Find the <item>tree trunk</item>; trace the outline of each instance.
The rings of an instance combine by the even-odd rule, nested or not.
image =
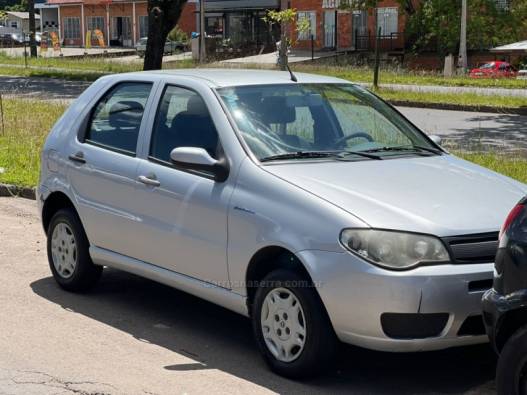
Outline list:
[[[148,37],[145,54],[143,70],[157,70],[162,68],[162,64],[165,42],[167,38],[168,34],[177,23],[181,14],[184,5],[187,0],[148,0],[148,14],[149,18],[148,27]]]
[[[28,0],[27,2],[29,13],[29,39],[30,51],[31,57],[37,57],[37,47],[35,39],[36,26],[35,13],[34,0]]]

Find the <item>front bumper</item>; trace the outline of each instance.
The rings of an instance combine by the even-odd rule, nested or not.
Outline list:
[[[309,250],[297,254],[307,267],[325,306],[337,335],[344,342],[375,350],[401,352],[434,350],[487,342],[488,338],[484,332],[482,322],[479,334],[464,334],[466,319],[481,318],[481,300],[483,293],[491,287],[493,272],[493,264],[449,265],[426,266],[407,271],[391,271],[376,267],[351,254]],[[402,337],[387,336],[386,329],[381,322],[381,317],[387,313],[392,316],[428,318],[426,317],[446,316],[442,329],[436,335],[423,337]]]
[[[506,339],[500,339],[500,330],[505,317],[508,313],[527,307],[527,290],[522,290],[506,295],[500,294],[493,289],[491,289],[484,294],[482,301],[485,327],[492,346],[498,354]]]

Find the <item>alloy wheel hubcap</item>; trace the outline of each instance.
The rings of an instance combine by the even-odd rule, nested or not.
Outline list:
[[[76,267],[77,255],[77,249],[75,237],[69,225],[61,222],[56,225],[52,234],[51,246],[52,258],[55,269],[60,276],[66,279],[72,276]]]
[[[292,362],[300,356],[304,348],[306,337],[306,322],[304,313],[301,305],[297,297],[290,290],[283,288],[277,288],[270,291],[264,300],[261,312],[261,323],[262,331],[266,346],[275,358],[283,362]]]

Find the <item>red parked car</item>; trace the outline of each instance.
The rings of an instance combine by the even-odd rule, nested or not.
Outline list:
[[[507,62],[501,61],[492,61],[484,64],[477,68],[471,69],[469,76],[472,78],[515,78],[517,75],[517,70],[511,65]]]

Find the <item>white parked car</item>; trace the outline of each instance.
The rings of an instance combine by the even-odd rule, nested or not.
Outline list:
[[[305,74],[294,77],[285,72],[202,69],[121,74],[101,78],[82,94],[52,129],[43,149],[38,197],[47,236],[50,268],[59,285],[69,291],[84,291],[95,285],[105,266],[120,269],[181,289],[251,318],[260,350],[273,370],[289,377],[304,377],[331,366],[338,340],[371,349],[393,351],[421,351],[487,342],[479,307],[483,292],[491,287],[499,227],[511,207],[527,192],[527,186],[450,155],[389,105],[365,89],[339,79]]]

